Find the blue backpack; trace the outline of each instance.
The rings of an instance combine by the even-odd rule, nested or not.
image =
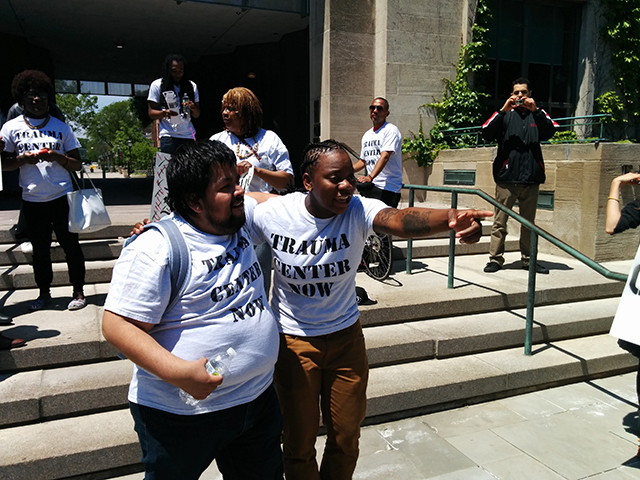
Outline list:
[[[169,246],[169,266],[171,285],[171,293],[169,303],[165,311],[167,311],[174,307],[177,302],[182,295],[191,276],[191,258],[189,249],[184,238],[177,225],[171,219],[165,218],[157,222],[150,223],[144,226],[144,231],[140,234],[135,235],[126,240],[124,247],[130,244],[141,234],[150,229],[156,229],[163,235]]]

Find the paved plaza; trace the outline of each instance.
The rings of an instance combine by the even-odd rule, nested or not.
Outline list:
[[[367,426],[362,429],[361,452],[354,480],[566,480],[588,479],[593,480],[619,480],[640,479],[640,459],[636,457],[638,442],[637,402],[635,392],[635,372],[550,389],[470,406],[392,422]],[[202,480],[222,480],[218,470],[213,466],[202,476]],[[132,474],[117,480],[141,480],[144,474]],[[319,436],[316,444],[319,451],[323,448],[324,436]]]

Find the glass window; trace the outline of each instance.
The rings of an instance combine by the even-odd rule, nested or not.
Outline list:
[[[522,75],[530,80],[532,92],[538,106],[544,108],[553,117],[564,117],[573,115],[576,101],[576,80],[578,40],[581,4],[570,2],[487,0],[493,16],[489,25],[489,40],[491,44],[488,55],[489,71],[486,75],[485,82],[490,98],[486,101],[487,115],[502,107],[512,90],[511,82]]]

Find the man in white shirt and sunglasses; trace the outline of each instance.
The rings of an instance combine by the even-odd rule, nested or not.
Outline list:
[[[360,158],[354,165],[354,171],[359,171],[366,167],[366,175],[358,178],[360,184],[371,184],[370,188],[358,188],[364,196],[379,199],[391,207],[396,208],[401,197],[402,179],[402,153],[401,149],[402,137],[397,127],[385,121],[390,114],[388,101],[381,97],[376,97],[369,107],[373,127],[363,135]]]

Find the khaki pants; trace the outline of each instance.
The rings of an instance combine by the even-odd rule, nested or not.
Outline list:
[[[517,200],[519,204],[519,214],[534,224],[535,219],[539,189],[539,185],[513,184],[496,184],[496,190],[495,197],[498,202],[511,209]],[[494,221],[491,232],[490,253],[490,261],[496,262],[503,266],[504,260],[505,241],[507,234],[507,227],[508,215],[500,210],[496,208],[495,212]],[[520,248],[523,264],[528,265],[530,254],[530,230],[521,226],[520,241]]]
[[[280,351],[275,373],[275,383],[283,415],[283,454],[286,480],[348,480],[352,478],[359,452],[360,423],[364,420],[366,411],[366,389],[368,378],[368,363],[361,325],[358,320],[353,326],[325,336],[309,337],[281,335]],[[320,470],[317,466],[315,444],[319,427],[320,409],[327,432],[327,438]]]

